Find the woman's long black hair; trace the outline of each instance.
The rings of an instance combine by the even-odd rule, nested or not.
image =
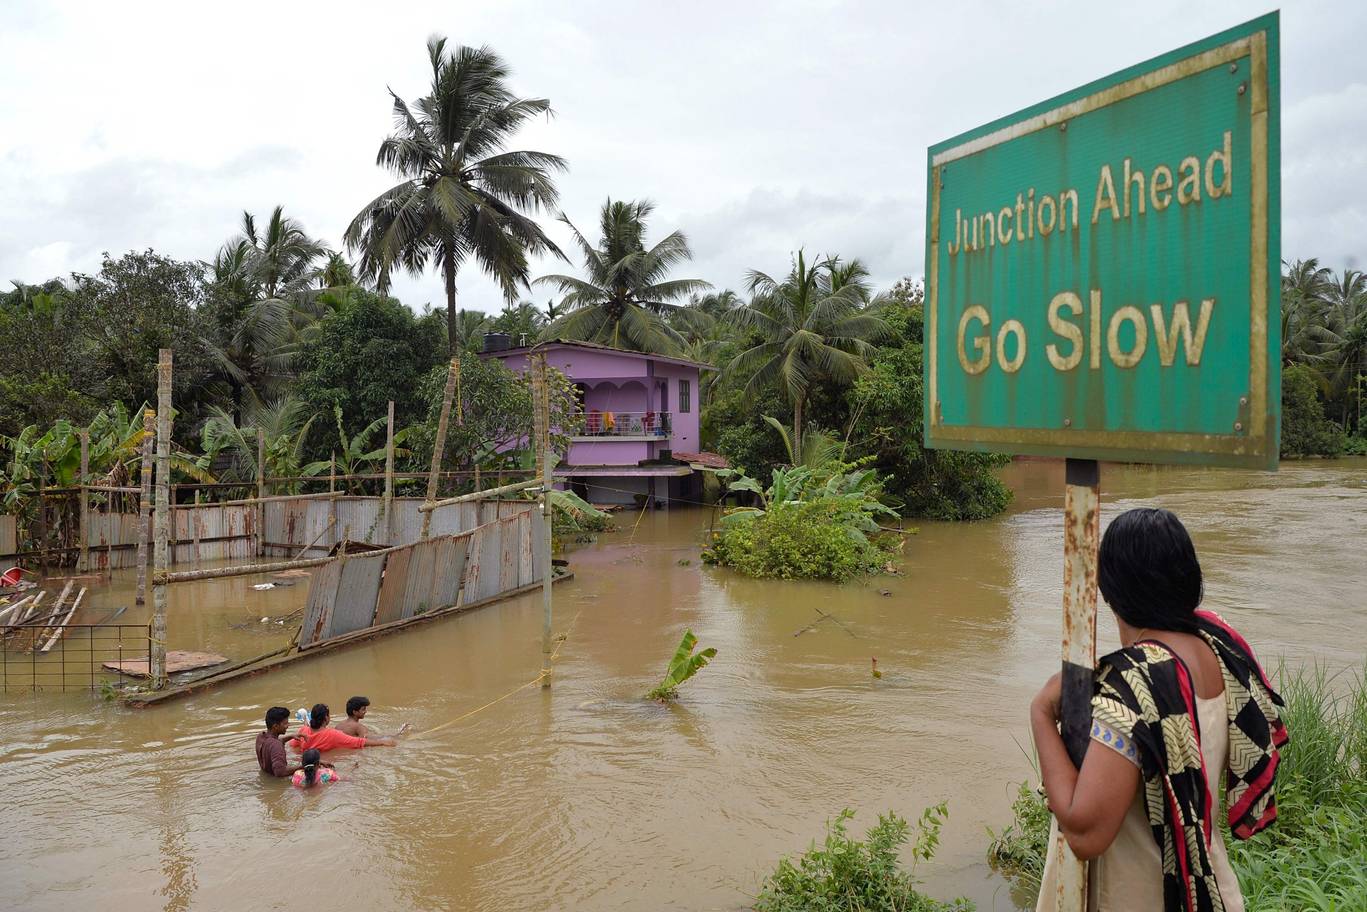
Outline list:
[[[1195,612],[1203,597],[1202,571],[1190,536],[1178,517],[1169,511],[1152,507],[1128,510],[1111,522],[1100,544],[1098,562],[1100,592],[1115,614],[1134,628],[1196,633],[1198,627]]]
[[[309,749],[303,752],[302,758],[305,786],[311,786],[315,783],[320,762],[321,762],[321,752],[317,749]]]
[[[316,731],[322,727],[330,712],[329,707],[325,704],[320,703],[314,705],[310,712],[310,727]]]

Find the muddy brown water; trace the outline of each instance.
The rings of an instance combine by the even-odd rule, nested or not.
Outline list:
[[[976,525],[924,524],[907,549],[905,574],[841,586],[755,581],[698,564],[698,546],[709,512],[690,508],[619,518],[622,530],[572,554],[578,578],[556,588],[556,630],[567,630],[551,689],[526,688],[454,724],[447,724],[533,679],[540,665],[541,600],[527,596],[154,710],[128,710],[84,694],[9,694],[0,703],[0,908],[133,910],[346,907],[360,909],[740,909],[779,857],[802,850],[841,807],[856,808],[859,830],[887,809],[912,818],[930,803],[948,800],[950,817],[937,859],[919,871],[934,896],[968,895],[983,909],[1016,910],[1019,901],[985,863],[986,828],[1006,822],[1015,784],[1028,776],[1026,706],[1035,688],[1058,664],[1062,467],[1023,462],[1005,470],[1017,497],[1009,515]],[[1240,626],[1263,655],[1342,669],[1360,664],[1367,650],[1367,461],[1289,464],[1278,474],[1104,467],[1104,517],[1141,502],[1174,508],[1194,532],[1207,576],[1207,602]],[[336,711],[356,692],[374,701],[369,723],[384,730],[409,720],[419,732],[396,749],[375,748],[337,760],[350,781],[305,793],[257,775],[251,745],[265,707],[329,702]],[[259,621],[300,607],[305,586],[254,593],[250,578],[173,588],[169,644],[245,658],[276,646],[289,628]],[[669,708],[642,701],[686,626],[720,653]],[[132,601],[130,576],[90,594],[92,616]],[[1114,647],[1114,628],[1102,614],[1102,649]]]

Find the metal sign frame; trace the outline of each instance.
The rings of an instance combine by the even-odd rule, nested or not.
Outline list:
[[[1280,397],[1280,183],[1278,15],[1273,13],[1119,72],[931,147],[928,152],[927,267],[924,435],[927,447],[977,450],[1141,462],[1177,462],[1275,469],[1278,458]],[[1250,294],[1248,317],[1250,327],[1248,393],[1240,402],[1240,421],[1228,432],[1207,434],[1159,431],[985,426],[945,423],[940,395],[939,325],[942,318],[939,274],[942,171],[952,162],[1041,130],[1056,129],[1081,115],[1094,112],[1193,75],[1249,58],[1251,224],[1248,246]]]

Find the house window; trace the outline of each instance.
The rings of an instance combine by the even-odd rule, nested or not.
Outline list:
[[[689,413],[691,408],[691,385],[689,380],[683,379],[678,380],[679,410],[680,413]]]

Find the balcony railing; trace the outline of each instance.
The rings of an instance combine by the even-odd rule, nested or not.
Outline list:
[[[630,412],[603,410],[590,410],[584,414],[584,425],[576,436],[594,438],[633,437],[668,438],[672,431],[672,414],[668,412]]]

